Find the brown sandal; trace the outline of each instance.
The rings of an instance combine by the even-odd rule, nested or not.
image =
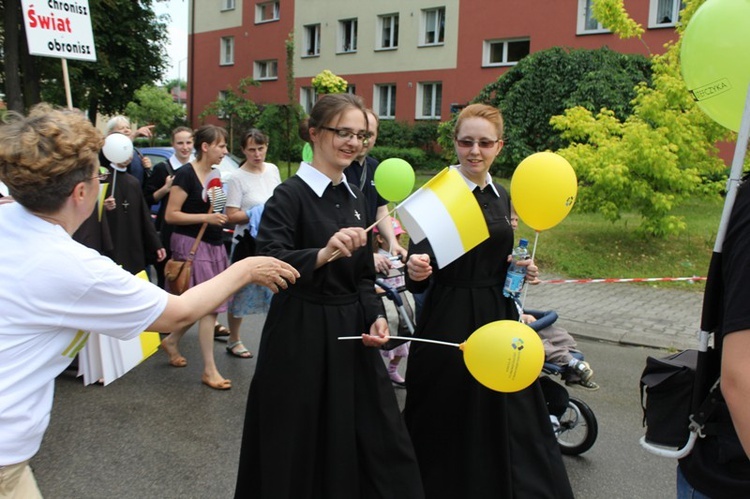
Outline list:
[[[168,361],[169,365],[180,368],[187,366],[187,359],[178,352],[176,348],[170,347],[166,345],[165,340],[162,340],[160,344],[162,348],[168,356],[169,360]]]
[[[232,385],[231,384],[231,380],[227,379],[224,379],[218,382],[212,382],[204,373],[201,379],[203,384],[207,385],[211,388],[218,390],[227,390],[231,389]]]

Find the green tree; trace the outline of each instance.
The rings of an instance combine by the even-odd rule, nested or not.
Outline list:
[[[502,175],[509,175],[521,161],[532,153],[547,150],[556,150],[569,144],[550,124],[550,117],[563,113],[565,109],[577,106],[596,111],[604,107],[614,110],[616,117],[625,118],[632,112],[631,102],[635,95],[635,86],[650,79],[651,71],[648,59],[640,55],[622,54],[606,48],[593,50],[583,49],[568,49],[556,47],[534,53],[522,59],[519,63],[493,83],[486,86],[474,100],[492,105],[502,110],[505,122],[505,146],[497,161],[497,168]],[[451,131],[452,124],[441,126],[441,146],[453,156]]]
[[[151,146],[157,136],[169,136],[174,127],[185,123],[185,112],[183,106],[174,102],[171,94],[164,88],[151,85],[145,85],[135,91],[134,100],[127,104],[125,114],[135,123],[142,124],[154,124],[155,128],[151,140]]]
[[[240,153],[239,149],[242,134],[248,129],[256,126],[262,110],[251,100],[247,97],[248,89],[261,84],[249,76],[240,81],[236,90],[231,87],[224,91],[220,98],[210,103],[199,116],[202,121],[211,116],[225,122],[229,135],[228,150],[234,154]]]
[[[665,54],[651,56],[653,72],[652,84],[638,84],[631,114],[624,117],[609,109],[593,110],[580,107],[571,108],[551,120],[552,125],[570,145],[556,152],[570,161],[579,178],[579,191],[576,209],[599,212],[614,222],[626,211],[637,211],[642,217],[641,232],[652,236],[664,236],[680,232],[685,226],[684,221],[669,214],[676,205],[693,195],[717,195],[723,186],[725,166],[718,156],[717,141],[733,139],[734,134],[711,120],[695,105],[680,74],[679,41],[668,45]],[[618,8],[600,9],[601,5],[615,3],[619,0],[594,0],[597,20],[617,33],[626,13]],[[681,14],[681,22],[677,27],[680,38],[690,18],[702,1],[689,2]]]

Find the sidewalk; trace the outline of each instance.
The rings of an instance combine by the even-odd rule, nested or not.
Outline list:
[[[529,287],[524,308],[540,310],[554,310],[558,313],[560,324],[575,336],[614,342],[622,344],[681,349],[697,347],[703,296],[701,291],[662,289],[643,284],[617,283],[589,283],[585,284],[542,284]]]

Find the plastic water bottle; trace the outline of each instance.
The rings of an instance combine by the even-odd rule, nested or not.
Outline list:
[[[528,240],[524,238],[520,238],[519,245],[512,251],[512,260],[509,266],[502,294],[506,297],[517,297],[520,293],[523,287],[527,269],[526,267],[517,265],[518,261],[524,260],[530,257],[528,250]]]

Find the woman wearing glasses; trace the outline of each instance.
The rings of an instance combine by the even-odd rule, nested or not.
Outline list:
[[[0,125],[0,178],[8,187],[16,202],[0,205],[0,235],[14,244],[5,244],[0,262],[0,366],[0,496],[32,498],[42,497],[27,462],[38,451],[50,417],[55,379],[84,345],[90,330],[125,340],[137,337],[143,330],[168,331],[185,327],[212,310],[238,289],[249,282],[265,285],[276,291],[295,281],[297,273],[290,265],[269,257],[249,258],[235,264],[218,276],[189,290],[181,296],[173,296],[154,285],[131,274],[108,258],[74,241],[71,236],[94,209],[100,189],[98,153],[104,142],[102,135],[83,114],[77,111],[59,110],[43,104],[34,108],[27,118],[10,112],[5,124]]]
[[[314,153],[312,164],[302,163],[297,174],[278,186],[265,206],[257,239],[258,253],[276,256],[301,270],[294,291],[274,296],[262,334],[257,365],[249,395],[235,497],[339,498],[343,499],[373,497],[423,498],[416,460],[378,347],[389,339],[381,302],[375,293],[371,236],[363,229],[371,223],[363,194],[345,181],[344,170],[361,151],[368,129],[364,106],[358,97],[342,93],[321,96],[310,113],[308,129]],[[339,336],[362,335],[362,341],[338,341]]]
[[[461,355],[448,348],[415,342],[411,344],[407,376],[407,395],[404,415],[417,455],[426,496],[430,498],[467,498],[511,497],[562,498],[573,497],[557,443],[553,434],[543,395],[538,383],[517,393],[506,394],[490,390],[475,380],[466,368]],[[508,192],[491,180],[489,169],[502,148],[503,120],[499,110],[483,104],[473,104],[462,110],[456,122],[454,142],[459,164],[455,166],[475,195],[489,229],[490,238],[442,269],[430,266],[434,259],[429,241],[410,246],[407,267],[407,289],[420,293],[430,287],[417,325],[416,336],[454,343],[463,342],[478,328],[490,322],[506,319],[518,320],[518,312],[512,300],[503,296],[502,289],[514,240]],[[539,271],[531,260],[527,260],[527,280],[536,281]]]

